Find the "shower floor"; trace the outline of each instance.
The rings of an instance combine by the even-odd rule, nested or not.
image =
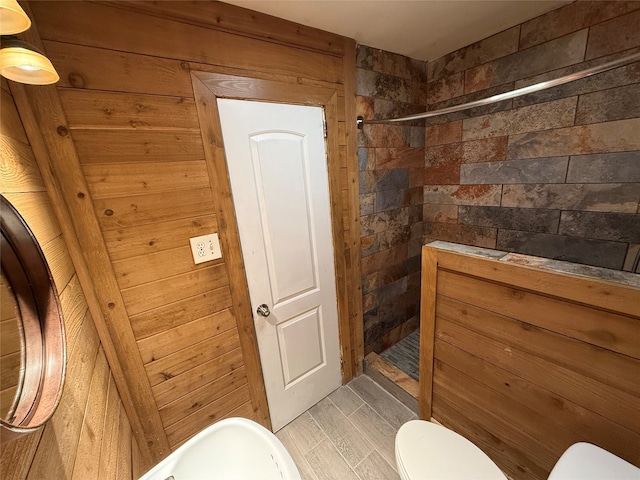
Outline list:
[[[417,381],[419,368],[419,346],[420,330],[417,329],[386,350],[380,353],[380,357],[393,365]]]

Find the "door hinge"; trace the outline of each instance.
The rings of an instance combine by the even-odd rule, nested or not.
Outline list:
[[[327,125],[326,118],[323,110],[323,119],[322,117],[323,124],[324,138],[326,139],[328,135],[327,132]]]

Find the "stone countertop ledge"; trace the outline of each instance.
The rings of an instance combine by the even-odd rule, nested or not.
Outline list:
[[[604,268],[545,258],[501,251],[472,246],[441,241],[435,241],[427,244],[428,246],[443,250],[450,251],[522,265],[530,266],[552,271],[575,275],[583,277],[600,279],[615,282],[634,287],[640,288],[640,274],[637,274]]]

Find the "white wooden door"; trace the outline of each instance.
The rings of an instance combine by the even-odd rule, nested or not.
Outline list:
[[[218,99],[224,144],[260,354],[273,430],[278,430],[341,385],[341,367],[333,247],[330,216],[330,204],[322,108],[226,99]],[[256,312],[260,305],[265,305],[271,313],[264,317]]]

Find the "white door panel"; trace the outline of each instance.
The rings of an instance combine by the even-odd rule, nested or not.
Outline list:
[[[219,99],[218,103],[228,167],[259,348],[273,428],[277,430],[341,385],[340,353],[333,248],[329,208],[330,204],[322,108],[314,107]],[[272,313],[267,317],[256,315],[256,308],[265,303]]]

